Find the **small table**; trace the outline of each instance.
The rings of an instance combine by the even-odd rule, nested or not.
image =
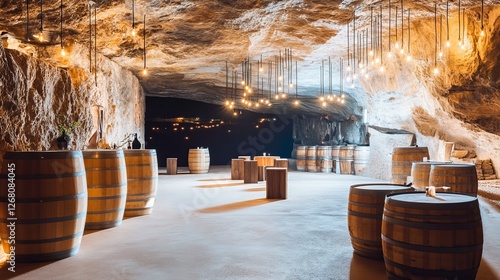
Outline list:
[[[254,160],[256,160],[258,166],[274,166],[274,163],[275,159],[279,159],[281,157],[279,156],[254,156]]]
[[[257,161],[253,160],[244,160],[244,183],[258,183],[258,170]]]
[[[231,164],[231,180],[240,180],[244,179],[244,165],[245,159],[232,159]]]
[[[267,167],[266,170],[266,199],[287,199],[287,168],[277,167]]]

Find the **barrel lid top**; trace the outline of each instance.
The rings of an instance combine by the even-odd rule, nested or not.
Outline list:
[[[453,193],[437,193],[435,197],[428,196],[423,192],[416,192],[412,193],[406,193],[390,195],[386,199],[391,200],[402,202],[414,203],[423,204],[445,204],[462,203],[466,203],[471,202],[477,200],[477,197],[472,196],[463,194]]]
[[[437,165],[452,164],[452,162],[450,161],[414,161],[413,164],[420,165]]]
[[[378,185],[376,184],[372,184],[374,185],[358,185],[352,186],[357,189],[368,190],[373,190],[377,191],[378,190],[383,191],[387,191],[387,190],[391,191],[402,190],[407,190],[411,188],[412,187],[401,185],[386,185],[382,184]]]

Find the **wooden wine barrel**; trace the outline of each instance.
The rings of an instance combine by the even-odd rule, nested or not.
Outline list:
[[[158,180],[158,171],[157,154],[155,149],[141,149],[139,150],[124,150],[127,174],[127,196],[124,216],[137,216],[151,214],[152,212],[157,192]]]
[[[75,255],[79,250],[84,230],[87,208],[87,187],[84,163],[81,151],[74,151],[59,151],[31,152],[6,152],[3,160],[3,164],[0,176],[0,237],[5,253],[10,254],[10,247],[8,243],[10,232],[6,225],[11,224],[10,218],[15,216],[15,262],[38,262],[58,260]],[[15,209],[10,210],[8,196],[15,192]]]
[[[429,186],[429,179],[431,166],[434,165],[446,164],[446,162],[432,161],[426,161],[424,162],[413,162],[412,164],[411,175],[413,179],[412,184],[413,187],[420,190],[424,190],[425,188]]]
[[[477,196],[478,188],[478,180],[475,165],[473,164],[444,164],[440,165],[432,165],[430,170],[429,181],[429,185],[437,187],[445,186],[450,187],[450,192],[453,192],[467,194]]]
[[[297,152],[296,150],[297,156],[297,171],[306,171],[306,146],[297,146]]]
[[[103,229],[117,226],[121,224],[123,219],[127,194],[127,176],[125,159],[123,150],[84,150],[83,155],[86,173],[87,182],[88,198],[87,217],[85,225],[85,229]]]
[[[411,146],[409,147],[394,147],[392,157],[392,183],[399,184],[405,184],[408,176],[411,176],[411,172],[412,164],[415,161],[422,162],[424,157],[429,158],[428,147],[415,147]]]
[[[210,161],[209,149],[207,148],[203,148],[199,149],[189,149],[188,160],[188,166],[190,173],[197,174],[201,174],[208,173],[209,169]]]
[[[333,164],[331,159],[323,159],[319,162],[321,162],[320,167],[320,171],[323,173],[330,173],[332,172],[332,168]]]
[[[317,149],[317,170],[320,171],[321,171],[322,167],[322,161],[325,160],[332,160],[332,146],[318,146]]]
[[[348,209],[348,227],[352,245],[355,253],[369,258],[382,259],[383,255],[382,249],[381,232],[381,225],[384,206],[385,196],[388,194],[414,191],[414,188],[404,185],[378,183],[364,184],[352,185],[349,192]]]
[[[354,174],[354,155],[355,145],[349,145],[345,146],[341,146],[339,152],[340,172],[340,174]]]
[[[317,146],[307,146],[306,155],[307,171],[310,172],[315,172],[319,171],[317,169]]]
[[[370,146],[356,146],[354,150],[354,169],[355,169],[354,173],[357,174],[361,174],[364,170],[368,163],[370,156]]]
[[[335,173],[340,173],[340,166],[339,157],[341,145],[337,145],[332,147],[332,165],[333,163],[332,171]]]
[[[388,195],[385,200],[382,224],[382,246],[385,265],[389,279],[474,279],[481,261],[483,244],[483,229],[478,201],[476,197],[461,194],[447,193],[438,193],[437,197],[427,197],[424,192],[415,192],[415,193]]]

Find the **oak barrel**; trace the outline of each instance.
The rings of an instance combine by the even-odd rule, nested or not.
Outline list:
[[[345,146],[341,146],[339,152],[340,172],[340,174],[354,174],[354,155],[355,145],[350,144],[350,145]]]
[[[317,146],[307,146],[306,155],[307,171],[310,172],[316,172],[318,171],[317,166]]]
[[[330,159],[324,159],[319,162],[321,162],[320,167],[320,171],[323,173],[331,173],[332,171],[333,161]]]
[[[209,169],[210,161],[209,149],[207,148],[202,148],[198,149],[189,149],[188,160],[188,166],[190,173],[197,174],[201,174],[208,173]]]
[[[412,164],[411,175],[413,179],[412,182],[412,186],[415,188],[423,190],[424,189],[429,186],[429,179],[431,166],[434,165],[446,164],[446,162],[432,161],[426,161],[424,162],[413,162]]]
[[[356,146],[354,150],[354,173],[357,174],[361,174],[364,170],[368,163],[369,157],[370,159],[370,146]]]
[[[124,150],[127,174],[127,196],[124,216],[138,216],[152,213],[157,192],[158,180],[158,171],[157,154],[155,149],[141,149],[137,150]]]
[[[381,226],[385,197],[388,194],[402,192],[409,192],[415,190],[411,187],[403,185],[380,183],[375,183],[371,184],[362,184],[352,185],[349,192],[348,209],[348,227],[352,245],[355,253],[369,258],[382,259],[383,255],[382,251],[381,236]]]
[[[423,161],[424,157],[429,158],[428,147],[418,147],[410,146],[408,147],[394,147],[392,155],[392,183],[399,184],[405,184],[408,176],[411,176],[411,171],[413,161]]]
[[[317,149],[317,169],[318,171],[322,171],[322,161],[325,160],[332,160],[332,146],[318,146]]]
[[[86,173],[87,182],[88,198],[87,217],[85,225],[85,229],[101,229],[113,227],[120,225],[123,219],[127,194],[127,177],[125,160],[123,150],[84,150],[83,155]]]
[[[337,145],[332,147],[332,166],[333,164],[332,171],[335,173],[340,173],[340,166],[339,157],[341,145]]]
[[[306,171],[306,146],[297,146],[297,151],[296,149],[297,157],[297,171]]]
[[[69,151],[22,152],[6,152],[3,160],[3,164],[0,176],[0,237],[5,253],[10,254],[10,247],[8,243],[10,231],[6,226],[12,222],[7,219],[15,217],[15,260],[19,262],[39,262],[57,260],[72,256],[78,253],[84,230],[87,208],[87,184],[82,151]],[[15,192],[15,201],[8,201],[9,195]],[[15,209],[9,210],[9,203],[15,203]]]
[[[430,170],[429,181],[429,185],[437,187],[445,186],[450,187],[450,192],[453,192],[467,194],[477,196],[478,188],[478,180],[475,165],[473,164],[444,164],[440,165],[432,165]]]
[[[409,193],[388,195],[385,200],[382,224],[382,246],[385,265],[389,279],[474,279],[481,261],[483,244],[483,235],[482,224],[478,200],[474,196],[452,193],[438,193],[437,197],[426,196],[424,192]]]

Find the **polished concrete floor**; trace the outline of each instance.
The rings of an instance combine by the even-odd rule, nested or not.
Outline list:
[[[374,279],[387,279],[383,261],[371,260],[353,254],[347,227],[347,206],[349,186],[357,183],[382,182],[379,180],[357,176],[332,174],[289,172],[288,200],[265,200],[265,182],[244,185],[242,181],[231,181],[229,167],[211,167],[210,173],[199,175],[190,174],[164,175],[164,170],[160,171],[158,196],[152,215],[125,219],[119,227],[85,233],[79,252],[76,256],[54,262],[26,264],[18,263],[14,274],[6,269],[10,266],[5,263],[0,264],[0,279],[150,279]],[[500,279],[500,217],[499,210],[480,198],[484,235],[483,259],[477,277],[481,280]]]

